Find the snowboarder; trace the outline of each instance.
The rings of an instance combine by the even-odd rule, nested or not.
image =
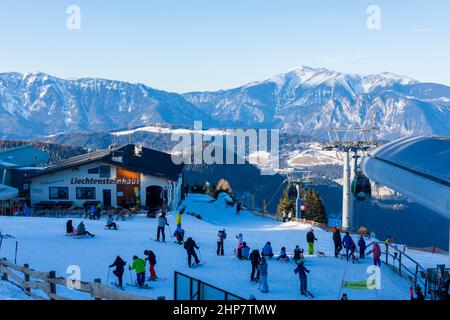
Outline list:
[[[271,246],[271,242],[267,242],[263,248],[262,248],[261,252],[261,256],[264,257],[269,257],[270,259],[274,256],[272,247]]]
[[[249,257],[251,264],[252,268],[251,275],[251,281],[259,281],[260,277],[259,264],[261,258],[259,250],[253,250],[250,255]],[[255,279],[255,275],[256,273],[256,277]]]
[[[189,267],[192,267],[191,261],[192,259],[194,256],[195,264],[193,265],[198,266],[200,262],[196,253],[195,249],[199,249],[199,248],[194,240],[190,237],[189,237],[184,244],[184,249],[186,249],[188,257],[188,263]]]
[[[265,258],[263,257],[261,257],[261,258],[258,269],[260,274],[260,288],[262,293],[266,293],[269,291],[268,282],[268,264]]]
[[[282,247],[280,251],[280,255],[276,258],[276,260],[280,260],[288,262],[289,261],[289,257],[287,256],[286,249],[285,247]]]
[[[241,210],[241,203],[239,202],[237,202],[236,207],[236,215],[239,215]]]
[[[304,266],[304,262],[301,260],[294,271],[297,275],[297,273],[299,274],[300,284],[300,289],[301,295],[307,295],[307,274],[305,274],[311,272]]]
[[[182,216],[186,208],[183,206],[179,212],[177,213],[176,218],[176,223],[177,227],[181,227]]]
[[[137,286],[139,287],[143,287],[145,282],[145,270],[146,264],[145,260],[142,259],[134,255],[132,264],[129,268],[129,270],[135,270],[137,279]]]
[[[114,262],[108,267],[110,268],[115,267],[115,270],[113,270],[113,274],[118,278],[118,285],[121,289],[122,288],[123,280],[124,267],[126,264],[126,263],[120,256],[116,256],[116,258]]]
[[[66,233],[68,234],[72,234],[74,230],[73,223],[73,221],[72,220],[68,220],[66,224]]]
[[[184,237],[185,231],[180,227],[182,226],[178,226],[175,231],[174,234],[175,237],[178,244],[182,244],[184,241]]]
[[[358,243],[360,258],[363,259],[365,258],[366,243],[363,236],[361,235],[359,239]]]
[[[157,231],[157,240],[155,241],[160,241],[160,234],[162,234],[162,241],[165,242],[165,227],[166,225],[169,226],[164,210],[158,218],[157,222],[158,226]]]
[[[150,267],[149,268],[150,275],[149,280],[154,281],[157,279],[155,269],[156,261],[156,257],[153,251],[151,250],[145,250],[144,253],[147,257],[144,259],[149,262]]]
[[[294,261],[297,265],[300,260],[304,260],[304,258],[303,254],[304,250],[299,247],[299,245],[296,245],[295,250],[294,248],[293,259]]]
[[[346,250],[346,258],[348,262],[350,256],[353,256],[353,254],[356,248],[356,246],[351,236],[350,236],[349,232],[346,232],[345,236],[343,238],[343,246]]]
[[[96,236],[92,234],[85,229],[85,226],[82,220],[79,225],[77,227],[77,231],[76,235],[78,236],[85,235],[90,235],[88,236],[93,237]]]
[[[249,259],[250,249],[247,245],[246,242],[243,242],[243,245],[241,249],[242,257],[242,259],[248,260]]]
[[[225,229],[218,231],[217,240],[217,255],[224,255],[224,240],[225,240],[227,235],[225,231]]]
[[[374,265],[376,266],[380,266],[381,268],[380,256],[381,258],[381,249],[378,243],[379,242],[373,242],[373,246],[372,250],[369,251],[369,255],[371,253],[373,253]]]
[[[308,245],[308,254],[313,255],[314,253],[314,241],[316,241],[319,239],[316,239],[314,234],[314,230],[311,228],[308,232],[306,236],[306,238]]]
[[[333,239],[335,251],[335,257],[338,257],[342,248],[342,240],[339,228],[335,227],[333,229]]]
[[[118,228],[118,226],[114,221],[112,214],[109,214],[106,222],[106,228],[110,229],[113,228],[115,230],[119,229]]]

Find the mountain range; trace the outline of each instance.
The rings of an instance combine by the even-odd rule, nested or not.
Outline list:
[[[236,88],[211,92],[172,93],[139,84],[95,78],[85,78],[73,80],[62,79],[38,72],[25,74],[12,72],[0,74],[0,138],[28,138],[65,133],[114,130],[160,124],[192,126],[195,120],[202,120],[204,127],[254,127],[279,128],[288,132],[320,138],[325,138],[328,129],[333,127],[348,128],[376,126],[380,128],[379,138],[390,140],[402,136],[416,134],[450,136],[450,87],[433,83],[425,83],[406,77],[387,72],[369,75],[361,75],[337,72],[326,69],[302,66],[262,81],[253,82]]]

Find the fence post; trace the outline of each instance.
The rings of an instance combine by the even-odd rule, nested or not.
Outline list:
[[[18,245],[18,241],[16,241],[15,248],[15,253],[14,264],[18,263],[17,262],[17,257]]]
[[[6,272],[6,268],[8,267],[4,266],[3,267],[5,268],[5,271],[2,276],[1,280],[8,281],[8,274]],[[2,258],[2,262],[5,261],[6,263],[7,259],[8,258]],[[3,265],[3,263],[1,264]]]
[[[56,282],[55,284],[56,276],[56,272],[54,271],[50,271],[48,276],[49,280],[48,283],[49,283],[50,291],[51,294],[56,294]],[[51,298],[49,299],[53,300],[55,299]]]
[[[402,253],[403,252],[399,251],[399,275],[401,275],[402,261]]]
[[[29,268],[29,264],[25,262],[24,267],[26,270],[24,272],[24,280],[25,282],[29,282],[30,280],[30,276],[28,272]],[[31,291],[29,287],[25,287],[25,293],[30,293],[30,291]]]
[[[388,244],[386,244],[386,251],[385,249],[386,257],[386,264],[388,264],[389,249]]]
[[[414,283],[414,287],[417,287],[417,283],[418,271],[418,264],[416,263],[415,278]]]
[[[101,284],[101,279],[97,279],[99,278],[95,279],[94,278],[94,282],[100,284]],[[95,297],[95,300],[101,300],[101,298],[99,298]]]

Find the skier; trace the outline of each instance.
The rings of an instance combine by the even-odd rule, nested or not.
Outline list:
[[[177,213],[176,218],[176,223],[177,227],[181,227],[182,216],[186,208],[183,206],[179,212]]]
[[[260,261],[258,269],[260,274],[260,285],[261,291],[262,293],[266,293],[269,291],[268,284],[268,264],[265,258],[263,256]]]
[[[134,255],[132,264],[129,268],[129,270],[135,270],[137,279],[137,286],[139,287],[143,287],[145,282],[145,270],[146,264],[145,260],[142,259]]]
[[[160,241],[160,234],[162,234],[162,241],[165,242],[165,228],[166,224],[168,226],[170,225],[168,224],[165,212],[163,211],[160,216],[159,216],[157,221],[158,225],[157,232],[157,240],[155,241]]]
[[[338,257],[342,248],[342,242],[341,235],[339,229],[340,228],[334,227],[333,230],[333,239],[335,251],[335,257]]]
[[[156,258],[156,257],[153,251],[151,250],[146,250],[145,249],[144,254],[148,257],[144,259],[149,262],[150,267],[149,268],[150,275],[149,280],[151,281],[155,281],[157,277],[155,272]]]
[[[217,255],[224,255],[224,240],[225,240],[227,235],[226,234],[225,229],[218,231],[217,240]]]
[[[122,284],[123,284],[122,280],[124,271],[124,267],[126,264],[126,263],[120,256],[116,256],[116,258],[114,262],[108,267],[110,268],[115,267],[115,270],[113,270],[113,274],[118,278],[118,286],[123,289]]]
[[[241,210],[241,204],[239,201],[236,205],[236,215],[239,215]]]
[[[119,229],[118,228],[118,226],[114,221],[112,214],[109,214],[106,222],[106,228],[110,229],[113,228],[115,230]]]
[[[293,215],[293,210],[291,209],[288,214],[288,220],[289,222],[292,221]]]
[[[77,234],[76,234],[77,236],[86,235],[86,234],[90,236],[90,237],[94,237],[95,235],[92,234],[86,230],[84,224],[82,220],[79,225],[77,227]]]
[[[308,232],[306,236],[306,238],[308,245],[308,254],[312,255],[313,253],[314,255],[314,241],[316,241],[319,239],[316,239],[314,234],[314,230],[311,228]]]
[[[98,221],[100,219],[101,215],[101,208],[102,210],[101,206],[100,202],[99,202],[96,207],[95,210],[95,217]]]
[[[271,242],[267,242],[263,248],[262,248],[261,252],[261,256],[264,257],[269,257],[270,259],[274,256],[272,247],[271,246]]]
[[[246,242],[243,242],[243,246],[241,247],[242,259],[248,260],[249,259],[250,249],[247,245]]]
[[[192,267],[191,262],[192,257],[194,257],[195,262],[194,266],[198,266],[200,263],[200,262],[196,253],[195,249],[199,249],[199,248],[195,242],[191,237],[189,237],[184,244],[184,249],[186,249],[188,256],[188,263],[189,267]]]
[[[238,242],[237,250],[235,250],[235,255],[239,257],[238,258],[242,255],[241,250],[243,242],[243,237],[242,233],[239,233],[239,235],[236,235],[236,240],[237,238]]]
[[[72,220],[68,220],[66,224],[66,233],[68,234],[72,234],[74,230],[73,224]]]
[[[90,210],[90,215],[89,219],[92,220],[96,219],[95,218],[95,215],[96,209],[94,205],[91,205]]]
[[[182,244],[184,241],[184,237],[185,231],[180,227],[182,226],[177,226],[176,231],[175,229],[174,235],[178,244]]]
[[[373,246],[372,250],[369,251],[369,255],[371,253],[373,253],[374,264],[375,266],[379,266],[381,267],[380,259],[381,253],[381,249],[378,243],[377,242],[373,242]]]
[[[346,250],[346,257],[347,261],[349,260],[349,256],[352,256],[356,248],[356,246],[352,238],[349,233],[350,232],[346,232],[345,236],[343,238],[343,245]]]
[[[286,249],[285,247],[282,247],[280,251],[280,255],[276,258],[276,260],[280,260],[288,262],[289,261],[289,257],[287,256]]]
[[[294,250],[293,259],[296,264],[298,264],[299,261],[304,260],[303,253],[304,252],[303,249],[300,248],[299,245],[296,245],[296,248]]]
[[[358,244],[360,256],[361,259],[364,259],[365,257],[366,243],[363,236],[361,235],[359,239]]]
[[[256,281],[256,282],[259,281],[260,277],[259,264],[261,258],[260,253],[259,251],[255,249],[255,250],[252,251],[249,257],[251,264],[252,268],[251,275],[251,282]],[[255,279],[255,275],[256,273],[256,277]]]
[[[307,277],[306,273],[307,273],[311,272],[304,266],[304,262],[301,260],[294,271],[297,275],[297,273],[299,274],[300,284],[300,289],[301,295],[307,295]]]

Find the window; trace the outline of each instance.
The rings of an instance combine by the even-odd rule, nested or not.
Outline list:
[[[110,178],[111,174],[111,170],[110,166],[100,166],[100,177],[103,178]]]
[[[77,187],[76,190],[76,199],[80,199],[95,200],[96,198],[96,188],[94,187]]]
[[[69,199],[69,188],[67,187],[50,187],[49,190],[49,199],[56,200],[65,200]]]
[[[88,169],[88,174],[98,174],[99,172],[99,167],[95,167],[95,168]]]

